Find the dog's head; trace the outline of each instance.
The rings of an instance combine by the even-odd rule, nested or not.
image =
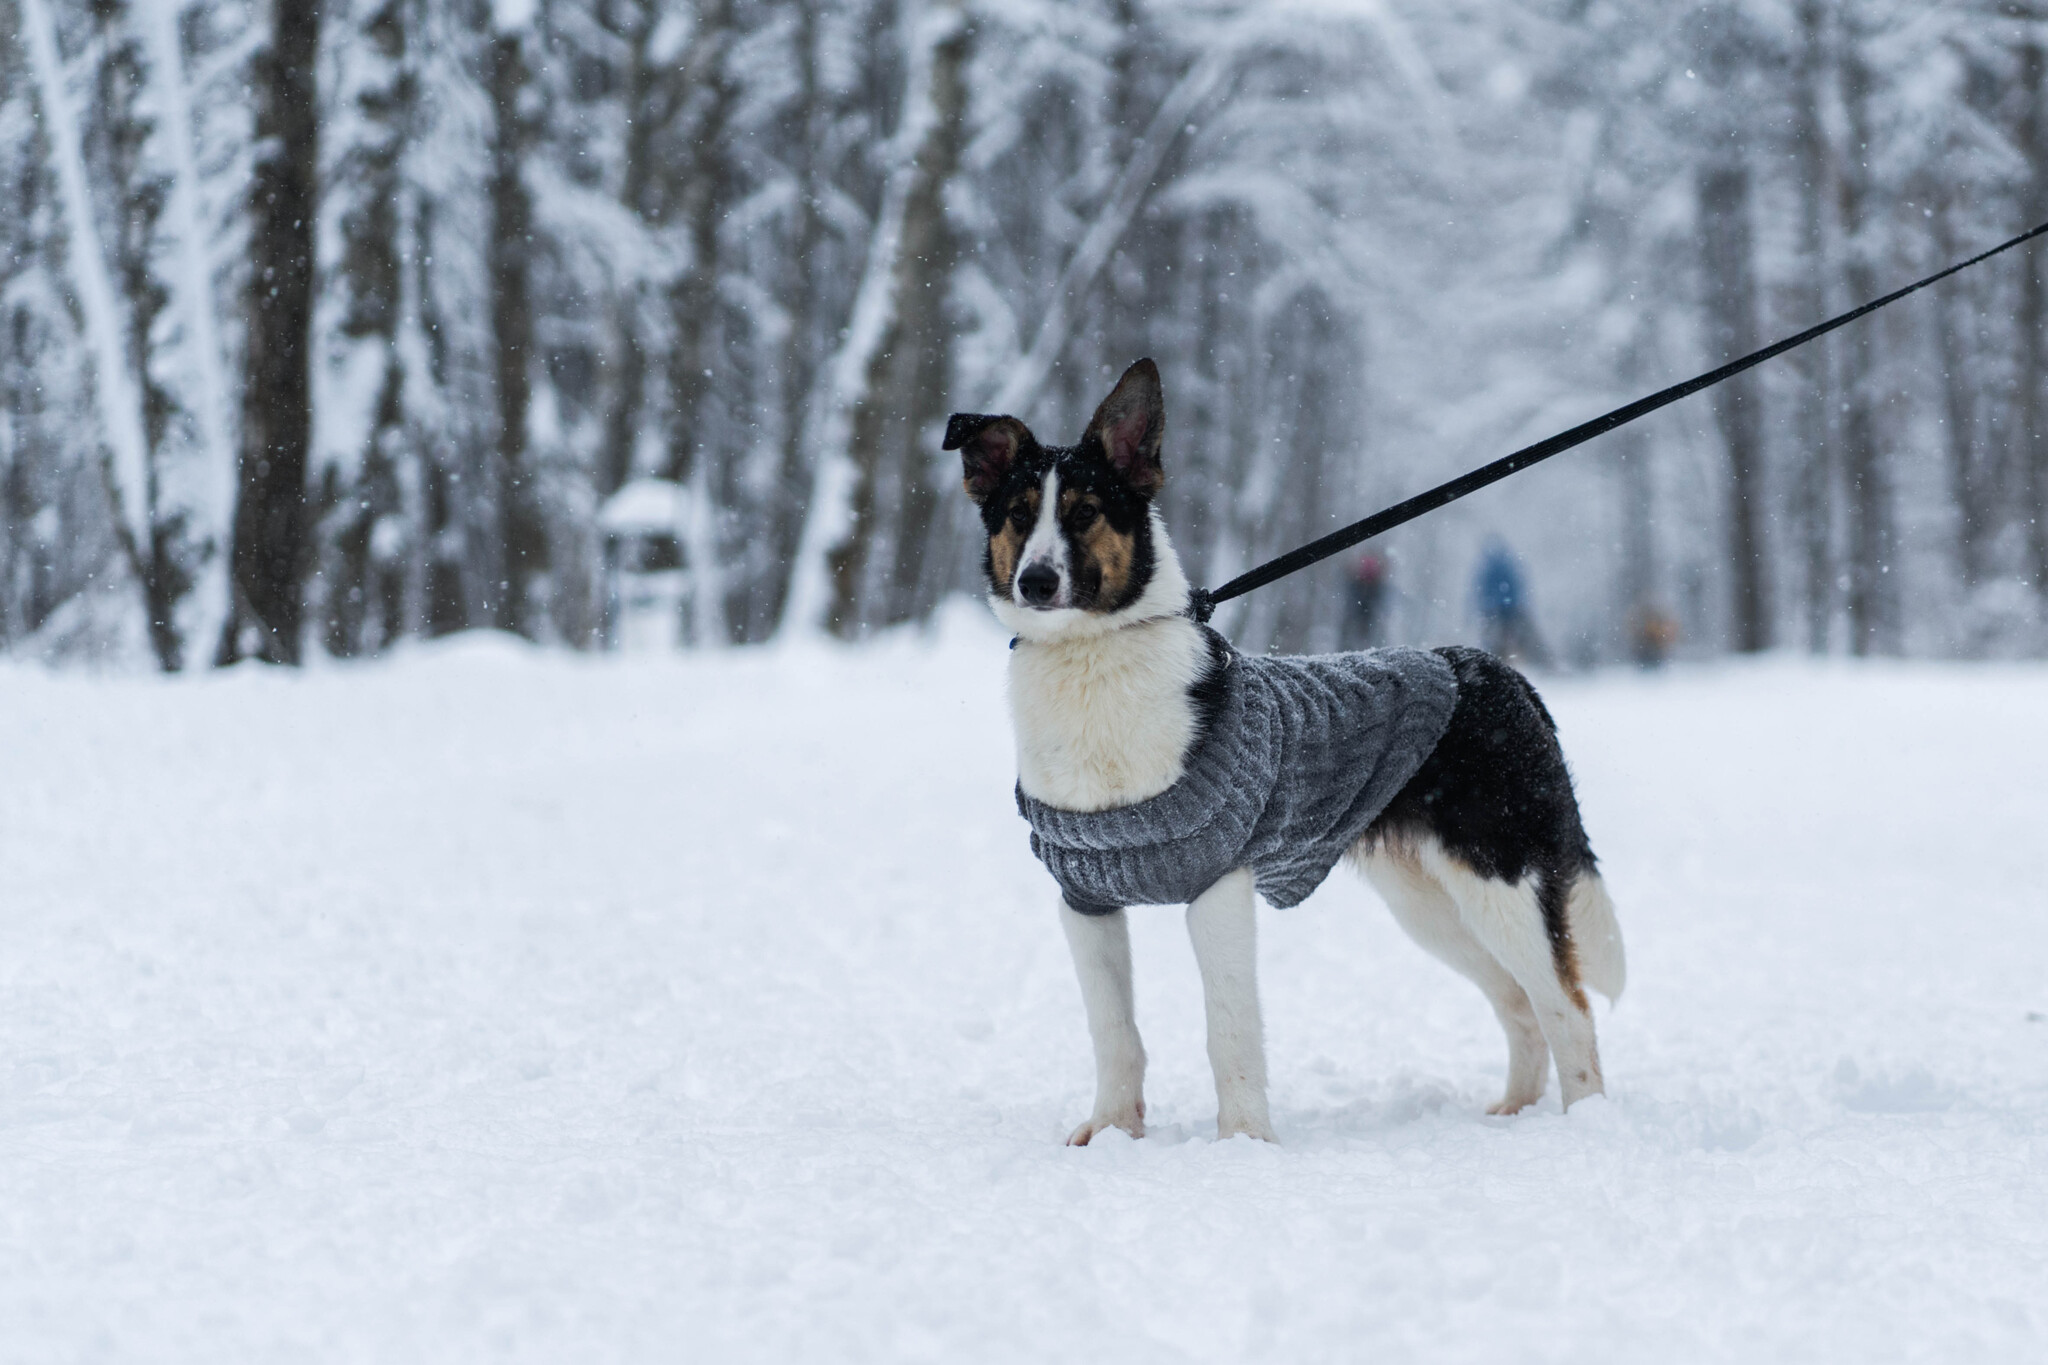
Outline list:
[[[1153,521],[1152,501],[1162,486],[1163,397],[1156,364],[1148,358],[1132,365],[1097,410],[1077,445],[1042,446],[1023,423],[1011,416],[956,414],[949,420],[944,446],[962,451],[965,490],[979,508],[988,539],[984,565],[992,600],[1005,620],[1037,638],[1060,632],[1060,627],[1121,616],[1157,588],[1163,543]]]

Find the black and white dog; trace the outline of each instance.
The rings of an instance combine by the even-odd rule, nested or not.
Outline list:
[[[1188,614],[1190,589],[1153,502],[1162,485],[1163,399],[1156,367],[1147,359],[1129,368],[1074,447],[1042,446],[1015,417],[958,414],[948,427],[946,448],[962,450],[966,487],[987,528],[986,572],[993,611],[1016,635],[1009,676],[1021,796],[1058,812],[1113,812],[1173,790],[1218,715],[1234,653]],[[1509,1057],[1506,1092],[1490,1113],[1514,1113],[1541,1097],[1553,1055],[1565,1106],[1604,1089],[1586,984],[1613,998],[1624,985],[1624,959],[1614,911],[1595,866],[1551,719],[1527,680],[1501,660],[1473,649],[1410,655],[1447,676],[1433,747],[1347,850],[1412,939],[1482,989],[1507,1034]],[[1272,1139],[1255,962],[1254,873],[1248,866],[1227,872],[1187,902],[1187,922],[1203,981],[1221,1135]],[[1076,904],[1069,890],[1060,911],[1079,977],[1098,1069],[1094,1113],[1068,1139],[1082,1145],[1109,1126],[1142,1136],[1144,1051],[1134,1021],[1129,934],[1120,905]]]

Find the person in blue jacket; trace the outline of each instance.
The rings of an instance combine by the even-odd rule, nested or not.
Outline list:
[[[1490,653],[1513,660],[1528,660],[1546,666],[1549,660],[1528,610],[1526,589],[1520,564],[1502,539],[1491,538],[1482,554],[1474,586],[1476,604],[1483,624],[1483,645]]]

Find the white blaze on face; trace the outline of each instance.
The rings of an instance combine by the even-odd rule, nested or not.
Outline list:
[[[1059,476],[1056,468],[1048,472],[1042,485],[1038,517],[1024,545],[1013,581],[1013,595],[1021,605],[1024,601],[1016,584],[1027,570],[1036,565],[1047,565],[1058,575],[1059,585],[1050,606],[1063,606],[1066,602],[1069,577],[1069,550],[1058,521]]]

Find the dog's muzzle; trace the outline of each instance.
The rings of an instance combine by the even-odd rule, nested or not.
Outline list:
[[[1038,563],[1028,567],[1017,577],[1017,593],[1025,605],[1037,608],[1047,607],[1052,604],[1058,593],[1060,585],[1060,575],[1046,564]]]

